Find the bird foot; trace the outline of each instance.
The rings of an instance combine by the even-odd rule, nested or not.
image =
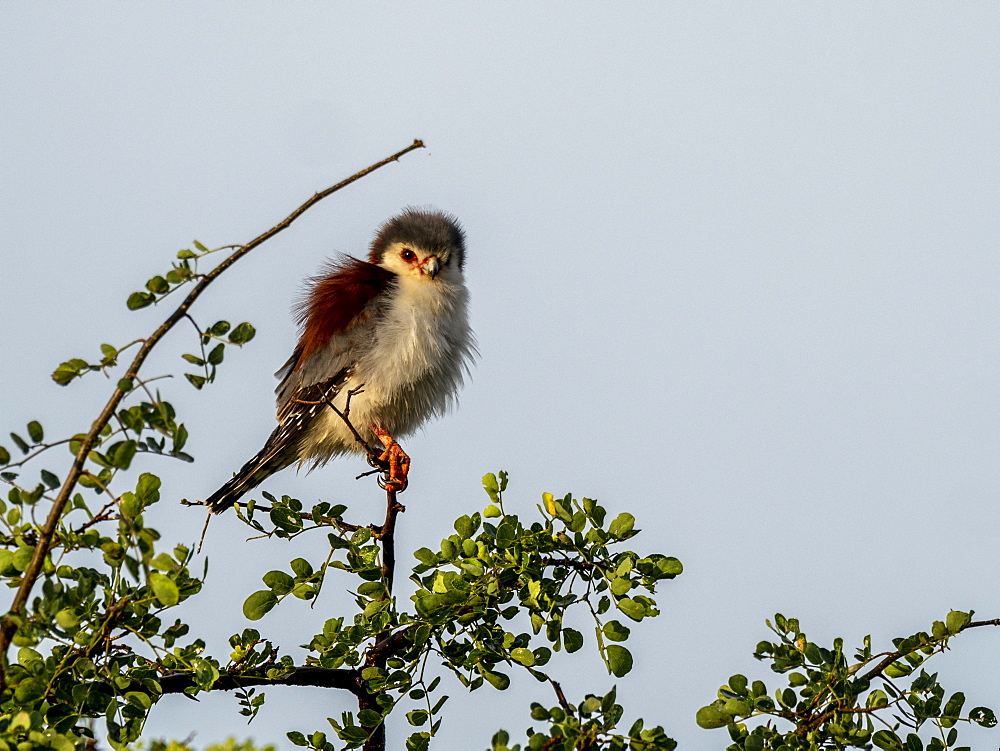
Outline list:
[[[372,425],[371,429],[386,450],[379,457],[379,461],[387,463],[388,468],[384,476],[384,480],[380,480],[380,485],[388,491],[401,492],[406,489],[408,482],[408,472],[410,464],[410,458],[402,449],[398,443],[387,431],[376,425]]]

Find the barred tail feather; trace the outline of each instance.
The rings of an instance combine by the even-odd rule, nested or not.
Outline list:
[[[222,512],[235,504],[243,495],[252,490],[273,474],[295,463],[298,459],[297,442],[288,440],[288,434],[279,426],[272,434],[262,450],[245,464],[232,478],[208,498],[205,502],[211,512],[217,514]]]
[[[208,498],[205,503],[213,513],[220,513],[233,505],[246,493],[255,488],[271,475],[299,461],[303,442],[312,421],[338,392],[350,375],[349,368],[342,368],[332,377],[318,383],[282,394],[279,398],[280,405],[278,416],[279,423],[267,440],[262,450],[243,466],[234,477]],[[289,379],[298,349],[295,354],[279,372],[284,374],[285,381]],[[284,380],[278,392],[286,387]]]

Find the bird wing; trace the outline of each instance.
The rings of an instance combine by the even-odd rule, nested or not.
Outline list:
[[[322,273],[308,281],[305,295],[296,308],[296,316],[302,329],[298,344],[291,357],[276,374],[281,380],[276,390],[278,396],[279,418],[293,396],[300,390],[327,381],[343,370],[351,368],[374,343],[373,324],[385,302],[384,295],[392,285],[395,274],[377,265],[344,255],[329,265]]]
[[[345,256],[332,263],[318,276],[309,281],[304,299],[297,307],[297,316],[302,329],[299,341],[291,357],[276,374],[281,380],[276,390],[278,397],[277,426],[258,453],[205,502],[212,511],[218,513],[233,505],[242,495],[256,487],[272,474],[302,459],[302,442],[312,421],[323,411],[349,380],[356,362],[375,343],[374,324],[395,274],[377,265]]]

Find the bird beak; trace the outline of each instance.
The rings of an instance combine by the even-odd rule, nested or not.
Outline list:
[[[436,257],[430,256],[424,263],[422,267],[423,272],[431,278],[432,280],[436,278],[440,270],[440,263]]]

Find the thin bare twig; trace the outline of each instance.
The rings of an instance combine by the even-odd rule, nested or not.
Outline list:
[[[4,470],[7,471],[24,465],[40,454],[49,449],[69,442],[73,440],[71,437],[46,444],[37,444],[39,448],[26,456],[21,460],[4,465]]]
[[[25,571],[8,613],[2,620],[0,627],[0,657],[5,656],[17,627],[17,616],[21,615],[39,576],[45,559],[51,549],[54,536],[65,507],[83,471],[88,455],[96,444],[101,433],[128,392],[117,387],[81,443],[71,468],[59,491],[39,536],[39,542]],[[189,309],[211,283],[226,270],[251,251],[287,228],[306,211],[326,197],[410,152],[425,146],[421,140],[415,140],[411,145],[322,191],[316,193],[280,222],[236,250],[211,271],[204,275],[174,312],[145,340],[120,381],[137,378],[138,372],[154,347],[187,313]],[[0,692],[6,689],[6,673],[0,663]]]
[[[555,692],[560,705],[569,716],[573,717],[574,713],[564,694],[560,684],[549,675],[545,674],[545,676],[553,688]]]

